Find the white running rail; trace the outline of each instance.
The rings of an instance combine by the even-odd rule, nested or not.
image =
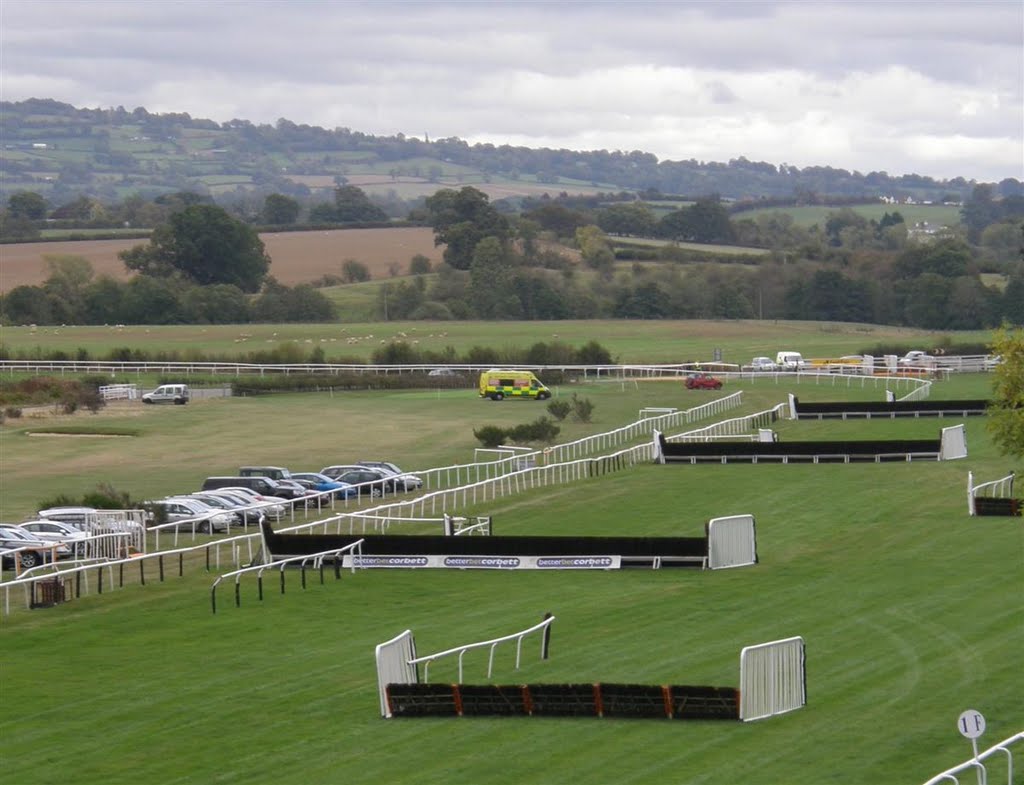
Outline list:
[[[943,782],[951,782],[959,785],[959,780],[955,775],[975,769],[978,777],[978,782],[987,785],[989,781],[986,768],[982,762],[999,753],[1004,753],[1007,757],[1007,785],[1013,785],[1013,753],[1008,747],[1024,739],[1024,731],[1015,734],[1000,742],[981,753],[975,758],[970,759],[956,766],[946,770],[926,781],[923,785],[938,785]]]

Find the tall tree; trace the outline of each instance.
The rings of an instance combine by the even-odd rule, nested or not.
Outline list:
[[[575,240],[585,264],[601,273],[604,277],[610,277],[614,268],[614,254],[599,227],[592,225],[576,229]]]
[[[491,205],[486,194],[470,186],[458,190],[442,189],[424,201],[428,214],[428,222],[434,230],[436,245],[446,245],[443,260],[453,268],[467,270],[471,267],[476,246],[485,237],[495,237],[502,244],[510,238],[511,230],[508,220]]]
[[[597,213],[597,225],[608,234],[639,236],[651,236],[658,221],[653,212],[646,204],[635,202],[613,204]]]
[[[53,302],[54,320],[67,323],[80,323],[84,320],[86,290],[92,280],[94,273],[91,263],[84,257],[73,255],[43,255],[50,274],[42,286]]]
[[[120,254],[128,268],[147,275],[166,276],[179,273],[201,285],[216,283],[232,284],[246,292],[257,292],[269,269],[270,260],[258,235],[251,227],[233,218],[223,209],[215,205],[193,204],[170,216],[169,222],[154,230],[148,246],[140,245]]]
[[[993,371],[994,382],[992,400],[988,410],[987,427],[997,445],[1003,453],[1018,458],[1024,458],[1024,329],[1005,326],[997,331],[990,350],[1003,360]]]
[[[988,184],[978,184],[973,190],[971,197],[965,201],[961,210],[961,217],[968,230],[968,240],[973,243],[979,243],[982,231],[988,226],[996,221],[1002,216],[1002,211],[994,198],[994,187]]]
[[[298,218],[301,208],[298,201],[282,194],[274,193],[266,196],[262,212],[262,219],[265,223],[273,225],[287,225],[295,223]]]
[[[505,256],[504,248],[498,238],[491,236],[482,239],[475,247],[470,272],[470,288],[474,307],[480,316],[487,319],[507,320],[520,318],[521,305],[512,290],[513,275],[511,266]]]
[[[47,204],[45,198],[38,193],[26,191],[18,191],[10,196],[8,200],[8,211],[14,217],[29,219],[34,221],[44,219],[47,213]]]
[[[351,185],[345,185],[335,189],[335,198],[336,220],[343,223],[384,222],[388,220],[387,214],[379,207],[373,203],[362,189]]]

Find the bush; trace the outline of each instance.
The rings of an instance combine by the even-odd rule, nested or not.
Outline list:
[[[88,507],[98,509],[133,509],[140,506],[139,502],[133,500],[127,492],[119,491],[108,483],[99,483],[95,489],[86,493],[80,498],[73,497],[66,494],[60,494],[54,497],[40,501],[38,509],[42,510],[57,507]]]
[[[352,259],[347,259],[342,264],[342,278],[345,283],[355,283],[369,281],[371,277],[368,267],[362,263]]]
[[[520,444],[531,443],[552,443],[561,430],[551,419],[543,416],[532,422],[521,424],[508,431],[507,436],[513,441]]]
[[[9,406],[4,408],[3,413],[6,418],[12,419],[16,419],[22,417],[22,409],[18,407],[13,406]]]
[[[38,505],[38,510],[44,510],[56,507],[82,506],[79,500],[66,494],[58,494],[57,496],[42,500]]]
[[[431,262],[429,258],[421,254],[416,254],[411,259],[409,265],[409,271],[411,275],[421,275],[429,273],[431,270]]]
[[[138,506],[137,502],[133,501],[128,493],[118,490],[108,483],[99,483],[94,490],[83,495],[82,506],[91,507],[98,509],[131,509]]]
[[[583,398],[579,398],[575,392],[572,396],[572,405],[573,415],[576,420],[583,423],[590,423],[591,421],[594,405],[589,399]]]
[[[548,413],[558,421],[563,421],[573,409],[573,404],[565,400],[551,400],[547,406]]]
[[[474,436],[481,444],[484,448],[495,448],[501,445],[506,439],[507,431],[497,426],[487,425],[473,431]]]

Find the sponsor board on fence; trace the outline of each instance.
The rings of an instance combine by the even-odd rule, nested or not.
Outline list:
[[[526,570],[600,569],[619,569],[621,565],[621,555],[509,556],[463,555],[373,555],[353,556],[346,554],[343,558],[343,568],[403,568],[407,569],[430,568],[463,569]]]

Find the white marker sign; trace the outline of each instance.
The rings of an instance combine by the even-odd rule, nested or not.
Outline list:
[[[984,733],[986,726],[985,719],[982,714],[974,710],[969,709],[960,714],[957,725],[959,732],[965,737],[973,740],[978,738]]]

